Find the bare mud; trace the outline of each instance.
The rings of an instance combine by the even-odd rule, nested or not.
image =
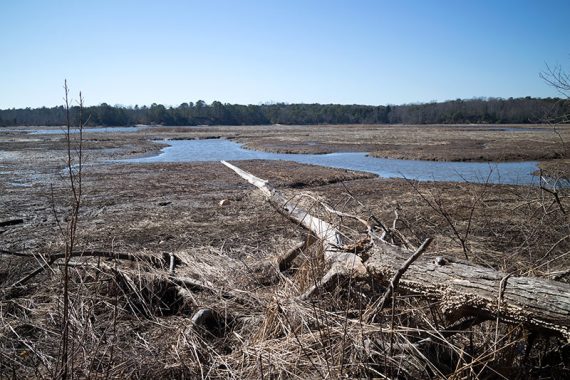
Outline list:
[[[357,294],[320,299],[306,309],[281,304],[314,280],[314,273],[302,264],[291,278],[260,273],[259,264],[308,240],[307,232],[279,214],[250,185],[218,162],[165,164],[121,164],[106,161],[158,153],[164,138],[232,138],[252,148],[278,152],[321,153],[332,151],[370,151],[379,156],[449,160],[542,160],[544,166],[565,175],[567,169],[563,154],[558,134],[542,129],[513,132],[466,127],[404,126],[286,126],[252,127],[226,127],[148,128],[139,132],[86,134],[83,142],[82,195],[76,246],[77,252],[103,251],[164,258],[172,254],[194,263],[179,270],[182,274],[213,283],[218,291],[195,293],[191,306],[173,298],[160,281],[142,286],[134,273],[131,280],[140,285],[139,293],[117,293],[126,280],[107,279],[116,264],[106,259],[75,259],[74,291],[78,321],[74,331],[84,350],[103,362],[89,364],[78,376],[111,374],[116,377],[197,377],[211,370],[211,377],[259,377],[261,373],[316,377],[320,371],[299,348],[311,346],[324,368],[329,349],[350,353],[355,362],[360,358],[357,326],[344,326],[334,318],[358,313]],[[513,274],[544,277],[569,282],[569,225],[570,199],[565,191],[555,194],[526,186],[420,182],[378,178],[370,174],[285,162],[287,161],[239,161],[234,164],[266,180],[285,193],[301,192],[336,209],[395,226],[416,246],[429,236],[435,239],[426,255],[450,255]],[[65,166],[69,155],[63,135],[27,135],[17,131],[0,134],[0,249],[11,254],[0,254],[0,284],[6,289],[42,264],[41,260],[65,250],[65,229],[72,196]],[[54,361],[58,321],[49,316],[59,315],[60,271],[56,265],[38,275],[28,287],[2,292],[2,330],[0,368],[20,376],[33,376],[36,367],[46,377]],[[506,349],[517,361],[502,360],[500,356],[488,355],[489,337],[499,333],[493,321],[477,328],[475,338],[460,334],[450,347],[461,347],[485,358],[485,367],[509,376],[528,374],[522,361],[531,359],[539,371],[564,371],[564,359],[550,358],[553,367],[539,366],[546,354],[523,355],[527,337],[517,326],[500,328]],[[396,310],[400,331],[442,322],[435,308],[402,295]],[[191,329],[190,317],[203,307],[238,317],[207,338]],[[384,354],[375,357],[372,368],[369,355],[350,370],[343,369],[343,362],[331,362],[330,368],[355,376],[372,376],[375,372],[390,373],[399,366],[386,363]],[[434,367],[429,370],[451,377],[456,368],[471,368],[471,361],[454,355],[452,369]],[[149,274],[166,277],[167,270],[141,269],[125,262],[121,270]],[[348,220],[335,220],[354,237],[364,232]],[[311,342],[320,333],[314,328],[327,323],[326,340]],[[327,213],[315,202],[312,211],[325,217]],[[554,340],[544,339],[538,347],[552,347]],[[144,311],[139,297],[152,300]],[[77,150],[71,150],[72,164],[77,164]],[[153,310],[156,296],[163,302]],[[78,357],[77,369],[87,361]],[[345,347],[346,336],[355,338]],[[307,327],[309,333],[294,338]],[[389,323],[379,329],[389,331]],[[230,296],[223,292],[234,289]]]

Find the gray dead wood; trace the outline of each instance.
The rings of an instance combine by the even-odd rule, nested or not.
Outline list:
[[[343,235],[335,228],[330,224],[312,215],[297,203],[288,199],[280,192],[269,185],[267,181],[257,177],[225,161],[220,161],[226,166],[231,169],[243,178],[258,188],[264,196],[277,211],[310,231],[322,242],[325,261],[330,265],[330,269],[321,280],[321,281],[307,290],[301,297],[303,299],[310,297],[318,288],[325,286],[334,279],[341,277],[359,277],[366,274],[366,269],[361,258],[353,253],[345,251],[343,247],[345,243]]]
[[[410,266],[400,280],[398,286],[399,290],[419,295],[438,301],[444,313],[455,319],[474,316],[500,320],[511,323],[521,323],[533,329],[557,331],[570,340],[570,285],[559,282],[541,278],[510,276],[506,273],[474,264],[466,261],[452,258],[430,257],[423,256]],[[379,244],[373,248],[373,253],[365,264],[370,275],[383,284],[388,285],[391,279],[409,257],[409,251],[387,245]]]
[[[414,252],[387,243],[379,239],[375,239],[375,243],[369,252],[370,256],[365,262],[358,256],[350,252],[341,233],[331,225],[324,221],[311,215],[297,204],[289,200],[263,180],[228,163],[221,162],[258,188],[277,211],[305,227],[323,242],[325,257],[331,268],[319,283],[305,292],[300,298],[305,299],[311,296],[317,288],[324,286],[341,276],[371,277],[389,288],[393,278],[398,278],[396,291],[416,294],[439,302],[442,309],[451,319],[469,318],[496,319],[509,323],[520,323],[531,329],[558,332],[570,341],[570,284],[539,278],[510,276],[509,274],[453,258],[431,257],[427,256],[417,257],[412,265],[406,263]]]

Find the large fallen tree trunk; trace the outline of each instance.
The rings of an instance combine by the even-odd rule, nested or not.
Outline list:
[[[394,276],[398,275],[398,291],[404,291],[438,301],[446,314],[456,318],[476,316],[481,319],[497,319],[504,322],[521,323],[532,329],[555,331],[570,339],[570,285],[542,278],[518,277],[450,257],[419,257],[411,266],[407,262],[413,252],[393,245],[380,239],[375,239],[375,246],[368,252],[370,256],[365,262],[358,256],[350,251],[342,234],[330,224],[313,216],[296,203],[289,200],[263,180],[228,163],[221,162],[260,189],[266,198],[279,212],[307,228],[323,241],[325,256],[331,267],[320,283],[305,293],[302,298],[310,296],[316,288],[341,275],[371,276],[384,285],[390,286]],[[402,277],[402,267],[405,271]]]
[[[325,260],[330,266],[329,270],[321,280],[321,281],[310,288],[300,297],[307,298],[311,295],[319,288],[326,285],[336,279],[343,276],[348,276],[359,277],[364,276],[367,272],[362,260],[359,256],[345,249],[345,238],[334,226],[312,215],[298,204],[290,199],[286,198],[283,194],[269,185],[267,181],[259,178],[225,161],[220,161],[226,166],[235,172],[250,183],[256,186],[277,211],[295,222],[300,224],[314,234],[323,244],[323,252]]]
[[[438,301],[443,311],[454,318],[473,316],[523,324],[534,329],[557,331],[570,340],[570,285],[542,278],[512,276],[503,272],[473,264],[467,261],[453,258],[432,257],[420,257],[406,272],[399,282],[399,290],[417,294]],[[379,243],[365,264],[369,274],[382,283],[386,284],[402,264],[408,259],[409,253],[401,248]]]

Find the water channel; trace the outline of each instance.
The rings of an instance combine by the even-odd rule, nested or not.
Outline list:
[[[131,127],[87,127],[83,129],[83,133],[117,133],[132,132],[136,132],[146,127],[133,126]],[[64,126],[60,128],[42,129],[35,129],[27,133],[34,135],[44,135],[63,134],[67,132]],[[71,134],[78,134],[80,129],[73,128],[69,130]]]
[[[532,174],[538,169],[538,163],[534,161],[514,162],[445,162],[375,158],[363,152],[347,152],[324,154],[294,154],[272,153],[245,149],[238,143],[223,139],[208,139],[204,140],[172,140],[160,141],[169,144],[156,156],[123,160],[119,162],[144,163],[184,162],[203,161],[216,161],[225,160],[230,161],[259,159],[264,160],[284,160],[336,168],[368,172],[387,178],[405,178],[423,181],[435,181],[470,182],[483,183],[487,180],[491,183],[526,185],[538,183],[538,178]]]

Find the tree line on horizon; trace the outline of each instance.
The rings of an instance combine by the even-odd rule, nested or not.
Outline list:
[[[224,104],[218,101],[208,104],[202,100],[181,104],[177,107],[168,107],[154,103],[150,106],[112,106],[105,103],[83,108],[83,115],[88,118],[88,125],[109,126],[126,126],[139,124],[152,125],[171,125],[176,126],[215,125],[320,124],[508,124],[519,124],[553,122],[558,123],[569,123],[570,103],[569,99],[524,97],[504,99],[500,98],[478,98],[466,100],[459,99],[441,102],[381,106],[326,104],[295,104],[281,103],[254,105]],[[51,107],[12,109],[0,110],[0,126],[53,126],[65,124],[65,110],[63,106]]]

